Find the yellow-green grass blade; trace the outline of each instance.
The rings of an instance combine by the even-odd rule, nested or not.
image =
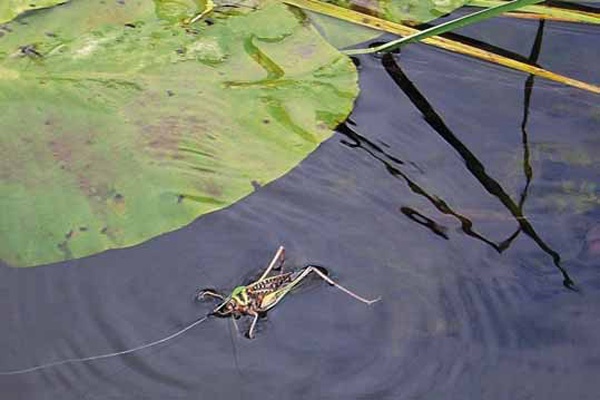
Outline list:
[[[514,12],[507,13],[506,15],[511,17],[531,19],[543,19],[577,23],[600,24],[600,14],[576,10],[572,10],[542,5],[529,5],[531,6],[526,6]],[[475,7],[492,7],[506,3],[506,1],[498,0],[473,0],[467,5]]]
[[[509,2],[502,2],[502,4],[461,17],[412,34],[387,43],[383,45],[367,49],[360,49],[347,51],[346,54],[364,54],[382,52],[388,52],[399,48],[407,44],[417,42],[430,37],[435,36],[461,28],[496,16],[506,12],[515,10],[531,4],[539,3],[544,0],[517,0]]]
[[[531,74],[600,95],[600,86],[594,85],[571,78],[519,61],[501,55],[452,40],[440,37],[429,37],[420,42],[457,53],[466,55],[526,73]],[[287,4],[334,17],[382,31],[402,36],[407,36],[420,32],[416,29],[397,23],[391,22],[350,10],[313,0],[282,0]]]

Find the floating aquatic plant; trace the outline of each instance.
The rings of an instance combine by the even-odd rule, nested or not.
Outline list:
[[[165,2],[130,2],[120,5],[92,0],[77,0],[43,13],[30,13],[6,25],[5,35],[0,40],[0,129],[2,141],[0,204],[4,213],[0,223],[0,257],[13,266],[31,266],[93,254],[103,250],[134,245],[159,234],[180,228],[202,214],[223,208],[252,192],[255,186],[265,184],[287,172],[333,133],[332,129],[349,114],[358,91],[357,73],[351,61],[326,43],[302,17],[280,2],[265,2],[255,11],[241,7],[233,13],[216,13],[210,25],[202,21],[189,25],[180,22],[200,10],[166,13]]]
[[[45,8],[53,7],[53,6],[65,3],[70,0],[3,0],[0,4],[0,24],[10,21],[19,15],[25,12]]]
[[[435,19],[467,3],[463,0],[441,1],[378,1],[252,0],[236,3],[208,0],[158,0],[143,2],[117,2],[41,0],[31,1],[11,0],[0,4],[0,102],[3,112],[0,129],[3,144],[1,204],[5,215],[0,223],[0,258],[15,266],[33,266],[92,254],[108,249],[134,245],[157,235],[182,227],[200,215],[226,207],[291,169],[332,133],[332,129],[349,114],[358,91],[356,70],[348,58],[326,43],[302,12],[286,4],[364,26],[360,32],[360,41],[382,30],[402,36],[400,40],[360,52],[386,52],[415,40],[597,93],[600,88],[532,65],[436,35],[517,9],[541,17],[549,15],[559,18],[560,10],[531,6],[536,0],[505,2],[478,0],[475,5],[492,5],[490,9],[422,31],[411,26]],[[356,32],[322,19],[325,34],[336,31],[341,43]],[[586,22],[597,21],[597,16],[588,15]],[[586,15],[572,11],[571,18]]]

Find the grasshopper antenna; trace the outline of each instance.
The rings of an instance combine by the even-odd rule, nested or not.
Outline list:
[[[15,375],[27,373],[67,364],[85,362],[125,355],[152,347],[172,340],[205,321],[211,316],[209,314],[198,319],[170,335],[158,340],[132,348],[120,351],[82,358],[71,358],[39,365],[33,367],[10,371],[0,372],[0,376]]]
[[[306,267],[303,272],[299,275],[297,279],[300,280],[307,276],[309,273],[314,272],[322,279],[332,286],[333,286],[357,300],[366,304],[370,305],[377,302],[381,300],[381,296],[371,300],[365,298],[357,294],[338,283],[333,280],[327,276],[326,272],[327,270],[321,266],[309,264]]]

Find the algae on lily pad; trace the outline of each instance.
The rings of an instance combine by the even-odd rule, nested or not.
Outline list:
[[[200,21],[189,27],[159,16],[154,2],[102,2],[94,0],[78,0],[44,12],[28,13],[12,23],[0,41],[0,90],[1,184],[0,257],[12,266],[32,266],[89,255],[111,248],[127,247],[183,226],[199,216],[231,204],[252,192],[254,183],[264,184],[286,173],[332,134],[332,129],[349,114],[358,91],[356,70],[350,60],[328,45],[301,16],[279,2],[264,1],[258,9],[240,8],[232,15],[213,13],[211,24]]]
[[[27,11],[50,7],[67,2],[68,0],[2,0],[0,3],[0,24],[10,21],[19,15]]]
[[[190,19],[207,9],[207,0],[154,0],[156,7],[156,13],[159,18],[175,22],[180,21],[185,21]]]

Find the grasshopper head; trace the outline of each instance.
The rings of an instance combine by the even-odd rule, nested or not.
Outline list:
[[[232,317],[237,318],[244,314],[247,309],[249,301],[245,286],[239,286],[234,289],[229,297],[219,306],[215,309],[214,314],[220,317]]]
[[[214,311],[214,315],[221,317],[228,317],[233,316],[236,307],[235,306],[235,302],[232,300],[228,300],[230,301],[225,302],[219,307]]]

